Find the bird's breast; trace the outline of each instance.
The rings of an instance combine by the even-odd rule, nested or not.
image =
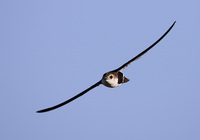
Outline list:
[[[118,79],[116,78],[111,80],[109,79],[102,79],[102,83],[104,86],[113,88],[118,86],[122,84],[118,84]]]

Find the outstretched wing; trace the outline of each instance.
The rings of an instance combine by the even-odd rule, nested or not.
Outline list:
[[[126,63],[122,65],[122,66],[115,70],[114,71],[114,72],[121,71],[131,63],[139,58],[148,51],[152,48],[160,41],[164,38],[173,27],[175,25],[176,21],[171,25],[171,26],[158,40],[145,50],[130,60]]]
[[[49,108],[44,109],[37,111],[37,113],[41,113],[53,110],[58,108],[64,105],[69,103],[74,100],[88,92],[90,90],[100,85],[101,83],[101,81],[98,82],[90,87],[90,88],[87,89],[73,97],[64,102]]]

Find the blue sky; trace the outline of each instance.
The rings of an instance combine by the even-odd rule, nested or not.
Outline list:
[[[14,139],[45,140],[65,139],[76,140],[82,139],[109,140],[148,140],[177,140],[200,139],[200,85],[200,68],[199,64],[200,56],[199,36],[200,32],[200,4],[198,0],[185,1],[171,0],[166,1],[150,0],[135,1],[127,0],[122,1],[106,0],[97,1],[87,0],[83,1],[79,0],[62,0],[54,1],[50,0],[32,1],[23,0],[15,1],[0,1],[0,95],[1,115],[0,138],[10,140]],[[117,68],[145,49],[160,37],[171,25],[175,20],[177,23],[168,35],[156,46],[141,58],[122,71],[131,81],[116,88],[108,88],[101,85],[75,101],[54,111],[41,114],[36,114],[37,110],[55,105],[70,98],[100,80],[104,73]]]

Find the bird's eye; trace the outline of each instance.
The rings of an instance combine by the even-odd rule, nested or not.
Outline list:
[[[111,75],[108,77],[111,79],[114,77]]]

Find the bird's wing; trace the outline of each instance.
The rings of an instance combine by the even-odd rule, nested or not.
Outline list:
[[[173,27],[175,25],[176,21],[171,25],[171,26],[158,40],[145,50],[130,60],[124,64],[120,67],[112,71],[115,71],[113,72],[121,71],[130,64],[134,61],[138,59],[144,54],[152,48],[160,41],[164,38]]]
[[[83,91],[75,96],[62,103],[59,104],[52,107],[51,107],[37,111],[37,113],[41,113],[50,111],[58,108],[66,104],[67,104],[72,101],[83,95],[89,91],[90,90],[100,85],[101,83],[101,79],[100,81],[93,85],[87,89]]]

